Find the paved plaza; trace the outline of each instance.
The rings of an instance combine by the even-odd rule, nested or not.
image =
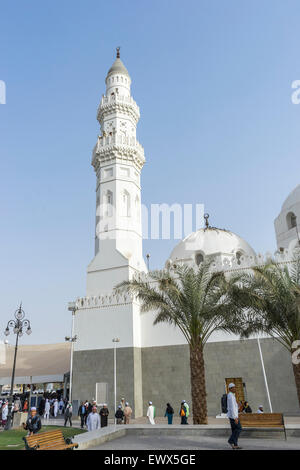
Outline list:
[[[186,436],[131,436],[130,435],[90,448],[90,450],[171,450],[227,450],[232,451],[227,443],[226,438],[215,437],[203,437],[199,438]],[[276,439],[246,439],[240,438],[239,443],[245,450],[300,450],[300,440],[296,438],[289,438],[288,441]]]

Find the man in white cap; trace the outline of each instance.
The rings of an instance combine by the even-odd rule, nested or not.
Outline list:
[[[238,440],[240,433],[242,429],[239,418],[239,413],[238,404],[235,395],[236,388],[234,383],[230,383],[228,386],[229,392],[227,395],[227,417],[229,418],[231,427],[232,433],[228,441],[232,448],[233,449],[242,449],[238,445]]]
[[[104,403],[102,408],[101,408],[99,413],[101,422],[101,428],[104,427],[106,427],[108,425],[108,421],[109,411],[106,403]]]
[[[28,431],[28,435],[32,435],[38,433],[41,428],[41,419],[39,415],[37,413],[36,407],[32,407],[30,412],[30,416],[27,418],[26,425],[24,422],[23,425],[24,429]]]
[[[99,429],[100,429],[100,417],[98,413],[97,412],[97,408],[95,405],[92,409],[92,412],[88,414],[87,420],[86,422],[88,431],[93,431]]]
[[[149,401],[149,406],[147,412],[147,416],[151,425],[155,425],[155,419],[154,421],[155,415],[155,408],[152,403],[153,402]]]
[[[124,424],[129,424],[132,413],[132,408],[130,407],[128,402],[125,403],[124,414]]]
[[[264,406],[260,405],[257,411],[258,414],[263,414],[264,412],[263,407]]]

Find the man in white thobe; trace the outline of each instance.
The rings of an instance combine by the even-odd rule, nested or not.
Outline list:
[[[2,426],[5,426],[7,420],[9,408],[8,407],[8,402],[5,402],[2,407]]]
[[[44,418],[45,419],[49,419],[50,417],[50,404],[49,399],[46,399],[45,405]]]
[[[58,401],[59,400],[55,399],[54,404],[54,417],[57,417],[58,411]]]
[[[263,414],[264,413],[263,408],[263,407],[264,406],[260,405],[257,411],[257,414]]]
[[[93,431],[99,429],[100,429],[100,417],[98,413],[97,412],[97,408],[98,407],[94,406],[91,413],[90,412],[87,418],[87,423],[86,421],[88,431]]]
[[[147,416],[151,425],[155,425],[155,420],[154,422],[155,414],[155,408],[152,403],[150,400],[149,405],[147,412]]]
[[[230,383],[228,387],[229,391],[227,398],[227,417],[229,418],[231,427],[232,433],[228,441],[232,448],[233,449],[242,449],[238,445],[238,440],[240,433],[242,429],[239,418],[239,413],[238,404],[236,400],[235,393],[236,389],[234,383]]]

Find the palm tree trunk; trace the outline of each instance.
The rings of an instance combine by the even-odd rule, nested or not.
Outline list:
[[[205,375],[205,368],[203,351],[203,347],[200,345],[194,346],[190,345],[190,362],[191,384],[192,404],[193,424],[207,424],[207,407]]]
[[[299,408],[300,406],[300,363],[296,364],[297,363],[293,363],[293,369],[296,386],[298,398],[299,404]]]

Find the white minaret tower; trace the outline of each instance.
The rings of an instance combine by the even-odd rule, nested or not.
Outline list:
[[[87,396],[96,398],[98,404],[107,402],[112,409],[115,386],[114,377],[117,372],[117,399],[124,395],[132,405],[136,416],[142,416],[142,389],[141,322],[140,305],[134,297],[125,295],[117,296],[113,288],[122,281],[130,279],[136,272],[147,271],[142,255],[141,200],[140,173],[145,161],[143,148],[136,139],[136,127],[140,116],[138,107],[130,93],[131,78],[121,60],[118,47],[116,59],[106,77],[106,93],[102,97],[97,116],[101,130],[93,152],[92,163],[97,176],[96,193],[96,223],[95,256],[88,267],[86,297],[76,299],[76,312],[74,316],[74,333],[77,339],[74,345],[73,389],[73,398],[81,401]],[[118,352],[116,356],[116,369],[114,365],[114,349],[117,343],[118,338]]]
[[[95,170],[97,179],[96,192],[96,215],[95,256],[88,269],[87,295],[95,295],[110,290],[119,282],[130,277],[134,271],[147,270],[142,255],[141,197],[140,174],[145,161],[143,148],[136,139],[136,128],[140,115],[139,108],[130,93],[131,80],[128,72],[120,58],[120,51],[117,47],[117,57],[106,77],[106,93],[102,97],[97,116],[101,130],[98,140],[93,152],[92,164]]]

